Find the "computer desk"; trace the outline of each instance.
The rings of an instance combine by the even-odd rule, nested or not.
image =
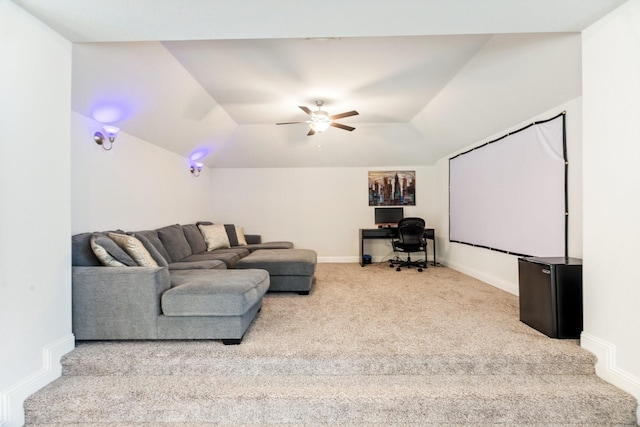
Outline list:
[[[360,265],[364,267],[363,257],[364,251],[364,240],[373,239],[391,239],[398,236],[397,227],[383,227],[385,228],[359,229],[360,250],[359,255]],[[437,266],[436,255],[436,249],[435,230],[432,228],[425,228],[425,238],[433,241],[433,266]]]

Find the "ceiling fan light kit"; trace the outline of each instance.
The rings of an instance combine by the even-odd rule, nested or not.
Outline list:
[[[354,127],[348,126],[335,122],[335,120],[360,114],[355,110],[331,116],[325,111],[321,109],[324,104],[324,100],[316,100],[317,111],[311,111],[307,106],[300,106],[298,107],[310,116],[310,120],[306,121],[293,122],[279,123],[275,123],[278,125],[304,123],[310,124],[310,130],[308,136],[314,135],[317,131],[319,133],[325,131],[330,126],[353,132]]]
[[[310,127],[316,132],[322,132],[328,128],[331,123],[331,119],[326,111],[319,110],[312,113]]]

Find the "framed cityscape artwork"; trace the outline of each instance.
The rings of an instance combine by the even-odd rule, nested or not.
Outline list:
[[[415,171],[368,171],[369,202],[369,206],[415,206],[416,202],[415,197]]]

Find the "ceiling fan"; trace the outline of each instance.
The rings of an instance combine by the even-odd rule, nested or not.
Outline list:
[[[310,120],[293,122],[279,123],[275,123],[278,125],[308,123],[311,128],[307,136],[313,135],[317,132],[322,132],[331,126],[352,132],[356,128],[341,124],[334,121],[335,120],[360,114],[355,110],[335,115],[329,116],[327,112],[321,109],[324,103],[323,99],[315,101],[318,111],[313,111],[305,106],[300,106],[298,107],[310,116]]]

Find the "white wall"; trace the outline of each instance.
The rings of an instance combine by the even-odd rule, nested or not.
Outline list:
[[[500,252],[454,243],[448,242],[448,176],[449,158],[461,152],[503,136],[509,132],[517,130],[536,121],[548,119],[566,110],[566,129],[568,168],[568,183],[569,221],[568,252],[570,257],[582,258],[582,114],[581,97],[553,109],[539,114],[522,123],[517,124],[497,134],[489,136],[457,152],[453,153],[439,160],[436,165],[438,193],[439,220],[436,226],[441,230],[442,240],[438,247],[443,264],[477,278],[514,294],[518,295],[518,274],[517,257]]]
[[[0,1],[0,122],[0,288],[0,425],[21,426],[24,420],[22,404],[26,397],[60,375],[59,357],[73,348],[74,342],[71,332],[70,235],[70,178],[69,139],[71,72],[71,44],[44,26],[9,1]]]
[[[368,205],[368,171],[391,170],[416,170],[416,206],[405,206],[405,216],[421,216],[430,224],[436,212],[434,201],[435,180],[432,167],[401,166],[387,167],[372,166],[368,168],[285,168],[263,169],[221,169],[213,168],[211,172],[215,197],[213,203],[213,220],[217,222],[230,223],[245,227],[245,233],[263,235],[263,241],[286,240],[292,241],[296,247],[315,249],[321,262],[358,262],[359,244],[359,228],[374,228],[374,208]],[[365,253],[369,253],[379,260],[390,252],[384,241],[367,242]]]
[[[184,224],[211,218],[212,187],[208,168],[204,168],[197,178],[190,173],[188,160],[176,154],[124,133],[120,133],[110,151],[106,151],[93,140],[94,131],[101,131],[101,125],[93,120],[76,113],[71,114],[71,189],[72,233],[95,231],[120,228],[129,231],[157,228],[177,223]]]
[[[569,33],[531,34],[494,34],[479,51],[425,107],[412,121],[428,141],[434,153],[440,153],[436,158],[450,154],[439,143],[441,139],[474,142],[471,138],[481,138],[510,127],[526,118],[540,113],[581,95],[581,38],[579,33]]]
[[[631,0],[585,31],[583,35],[584,163],[584,291],[585,321],[582,339],[583,346],[598,355],[597,373],[640,399],[640,271],[638,267],[638,242],[640,238],[640,172],[638,166],[640,152],[640,0]]]

